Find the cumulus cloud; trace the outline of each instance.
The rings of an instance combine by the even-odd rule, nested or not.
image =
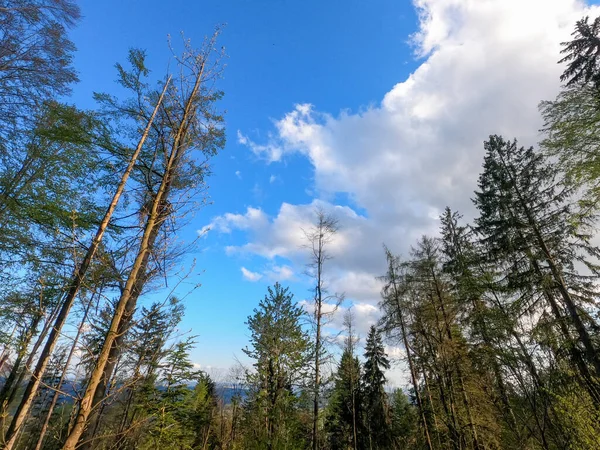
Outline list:
[[[559,88],[559,76],[563,68],[558,65],[560,42],[568,40],[575,22],[584,15],[597,16],[600,9],[578,0],[413,0],[419,14],[419,30],[410,38],[416,53],[423,60],[417,69],[390,89],[377,105],[357,112],[322,112],[317,105],[299,104],[274,123],[274,128],[263,142],[255,142],[240,132],[237,139],[258,156],[272,164],[292,154],[303,154],[313,166],[316,200],[309,204],[295,205],[284,203],[273,218],[258,210],[241,215],[227,215],[215,219],[215,225],[225,232],[233,227],[248,230],[247,244],[227,248],[230,255],[247,252],[269,259],[284,257],[295,269],[306,261],[300,251],[303,240],[302,228],[310,227],[312,210],[317,205],[334,212],[340,219],[341,231],[331,250],[335,258],[330,262],[329,283],[333,289],[345,292],[359,304],[375,305],[380,285],[374,278],[385,270],[381,243],[385,242],[395,251],[405,254],[419,235],[437,233],[439,215],[447,205],[471,218],[474,212],[471,200],[483,159],[483,142],[491,134],[501,134],[508,138],[517,138],[524,145],[535,145],[540,139],[541,118],[536,107],[541,100],[554,98]],[[323,201],[341,193],[350,199],[349,206],[338,206]]]
[[[284,281],[293,280],[295,279],[295,273],[292,267],[288,265],[274,265],[269,269],[264,272],[265,276],[272,281],[276,282],[280,282]]]
[[[263,276],[259,273],[253,272],[249,270],[244,267],[241,267],[241,270],[243,278],[249,281],[254,282],[259,281],[262,277]]]
[[[206,225],[197,232],[202,235],[213,229],[221,233],[231,233],[232,229],[248,230],[249,229],[259,228],[269,221],[265,213],[259,208],[248,207],[245,214],[239,214],[227,213],[212,219],[210,224]]]
[[[519,138],[523,144],[535,144],[539,139],[540,117],[536,107],[541,99],[552,99],[558,91],[561,68],[557,63],[561,41],[568,39],[575,21],[591,11],[579,0],[415,0],[420,19],[419,31],[411,37],[417,53],[426,59],[407,79],[396,84],[384,97],[379,105],[358,113],[343,112],[337,115],[321,112],[309,104],[300,104],[275,123],[275,128],[267,142],[259,144],[240,134],[240,141],[268,161],[277,161],[292,153],[304,154],[313,165],[317,191],[323,199],[333,193],[347,193],[354,205],[367,211],[368,219],[355,218],[354,237],[363,239],[372,236],[396,240],[405,250],[415,235],[436,232],[438,215],[446,205],[472,215],[471,198],[482,161],[484,140],[492,133]],[[286,257],[298,244],[298,233],[288,229],[290,219],[300,223],[308,205],[283,205],[272,225],[273,234],[286,233],[285,248],[268,244],[279,239],[270,235],[252,240],[245,249],[270,257],[281,254]],[[371,265],[372,257],[354,266],[361,277]],[[381,254],[378,245],[371,245],[371,253]]]

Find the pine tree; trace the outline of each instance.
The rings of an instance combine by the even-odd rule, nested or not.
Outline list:
[[[325,421],[325,430],[327,434],[328,447],[332,450],[362,449],[367,448],[365,423],[368,419],[364,405],[366,398],[362,389],[361,376],[361,365],[349,346],[346,346],[342,354],[336,373],[334,374],[333,387],[329,397]]]
[[[293,295],[277,282],[273,288],[268,287],[268,293],[248,319],[247,324],[250,331],[250,346],[243,351],[253,360],[254,371],[247,374],[247,381],[250,391],[246,406],[246,414],[256,428],[247,435],[246,445],[256,448],[276,449],[302,447],[302,441],[299,435],[297,416],[298,412],[298,400],[296,390],[305,380],[306,374],[305,370],[310,354],[310,343],[307,332],[302,329],[301,323],[305,312],[293,302]]]
[[[575,260],[584,263],[594,273],[597,269],[583,257],[587,252],[595,255],[597,251],[589,242],[590,236],[586,232],[585,224],[578,220],[573,220],[569,189],[558,184],[556,169],[545,161],[542,155],[529,148],[518,147],[516,142],[508,142],[497,136],[491,136],[485,147],[487,152],[475,202],[481,215],[476,219],[476,231],[481,237],[491,257],[507,270],[506,288],[520,291],[525,297],[524,307],[530,310],[547,311],[561,336],[566,350],[577,370],[580,380],[594,400],[599,402],[598,377],[600,373],[600,354],[590,330],[597,326],[586,310],[586,305],[594,296],[595,289],[592,277],[580,275],[574,267]],[[540,309],[537,295],[541,295],[544,301]]]
[[[386,379],[383,371],[390,369],[390,364],[384,349],[380,331],[372,324],[366,340],[364,358],[365,358],[363,380],[365,403],[365,409],[368,449],[387,449],[391,444],[390,422],[389,413],[389,407],[385,390]]]

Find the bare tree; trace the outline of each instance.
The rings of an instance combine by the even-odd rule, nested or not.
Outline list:
[[[307,274],[314,279],[314,293],[313,302],[314,306],[313,319],[315,344],[314,349],[314,368],[313,389],[312,448],[315,450],[319,448],[318,437],[319,408],[322,379],[322,364],[326,354],[323,335],[323,327],[335,312],[343,300],[343,294],[329,294],[324,277],[324,268],[327,261],[333,259],[328,249],[339,229],[338,220],[321,209],[316,209],[316,220],[314,226],[308,230],[303,230],[307,242],[306,246],[310,253]]]
[[[344,344],[344,348],[347,349],[353,359],[354,357],[356,345],[359,341],[360,337],[356,335],[354,329],[355,317],[351,308],[349,308],[344,315],[344,326],[346,330],[346,336]],[[350,370],[350,384],[352,399],[352,418],[353,440],[353,446],[354,450],[357,450],[358,446],[357,414],[357,404],[356,393],[359,380],[354,378],[355,372]]]

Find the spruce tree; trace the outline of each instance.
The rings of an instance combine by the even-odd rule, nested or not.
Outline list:
[[[485,143],[486,153],[483,172],[479,179],[479,189],[474,200],[479,212],[475,229],[488,252],[488,256],[505,270],[505,288],[519,292],[522,297],[520,304],[523,310],[545,312],[553,318],[552,322],[560,337],[561,347],[565,349],[575,367],[580,380],[597,404],[600,400],[598,380],[600,373],[600,357],[599,348],[591,330],[596,329],[597,325],[587,309],[595,295],[594,276],[581,275],[575,267],[575,262],[585,263],[593,275],[597,268],[585,258],[586,253],[596,255],[598,251],[590,243],[589,225],[573,215],[572,190],[559,183],[557,169],[531,148],[518,147],[516,141],[506,141],[498,136],[490,136],[490,140]],[[556,348],[555,356],[560,358],[560,349]]]
[[[365,409],[365,394],[362,387],[361,378],[361,366],[357,357],[353,355],[351,348],[347,346],[343,352],[336,372],[333,379],[333,387],[330,393],[326,412],[325,429],[330,450],[362,449],[367,448],[367,436],[365,424],[368,419]]]
[[[386,378],[383,372],[391,367],[384,348],[380,331],[374,324],[370,328],[366,341],[364,357],[365,358],[363,378],[365,405],[366,425],[368,448],[373,449],[387,449],[391,444],[390,421],[388,407],[387,394],[385,390]]]
[[[596,88],[600,88],[600,62],[598,58],[600,54],[600,17],[596,18],[589,24],[589,17],[584,17],[576,23],[575,28],[572,34],[573,38],[571,41],[561,43],[564,47],[560,53],[565,55],[558,63],[568,63],[568,66],[560,77],[561,81],[566,82],[566,86],[581,85],[590,83]]]

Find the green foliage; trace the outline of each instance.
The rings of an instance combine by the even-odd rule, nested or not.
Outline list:
[[[246,381],[250,393],[245,404],[245,415],[246,431],[244,440],[246,448],[302,448],[302,426],[299,421],[298,394],[297,390],[306,377],[307,362],[311,354],[308,333],[302,329],[301,322],[305,312],[293,302],[293,295],[277,282],[273,288],[269,287],[266,295],[247,322],[250,332],[250,347],[243,350],[253,361],[254,371],[247,374]]]
[[[572,34],[573,38],[571,41],[562,43],[563,47],[561,54],[565,55],[558,63],[563,63],[567,62],[568,66],[560,77],[561,81],[566,82],[567,87],[581,85],[590,83],[596,88],[600,87],[600,70],[598,58],[600,51],[600,17],[593,20],[591,24],[589,22],[589,17],[584,17],[576,23],[574,32]]]
[[[325,422],[325,427],[329,448],[333,450],[343,450],[361,448],[365,448],[368,441],[366,424],[371,420],[365,409],[365,402],[366,398],[361,379],[361,366],[358,360],[352,353],[351,349],[347,347],[342,354],[337,370],[334,376],[333,388],[329,396]]]
[[[363,383],[366,420],[366,427],[368,435],[369,448],[376,449],[387,449],[391,444],[390,422],[389,415],[387,397],[385,390],[386,379],[383,371],[390,369],[390,364],[385,352],[380,332],[373,324],[366,339],[364,358],[365,358],[363,378]]]
[[[418,413],[415,406],[409,402],[409,400],[405,393],[400,389],[395,389],[390,396],[390,422],[391,434],[395,439],[395,446],[400,449],[408,449],[416,447],[418,432]]]

